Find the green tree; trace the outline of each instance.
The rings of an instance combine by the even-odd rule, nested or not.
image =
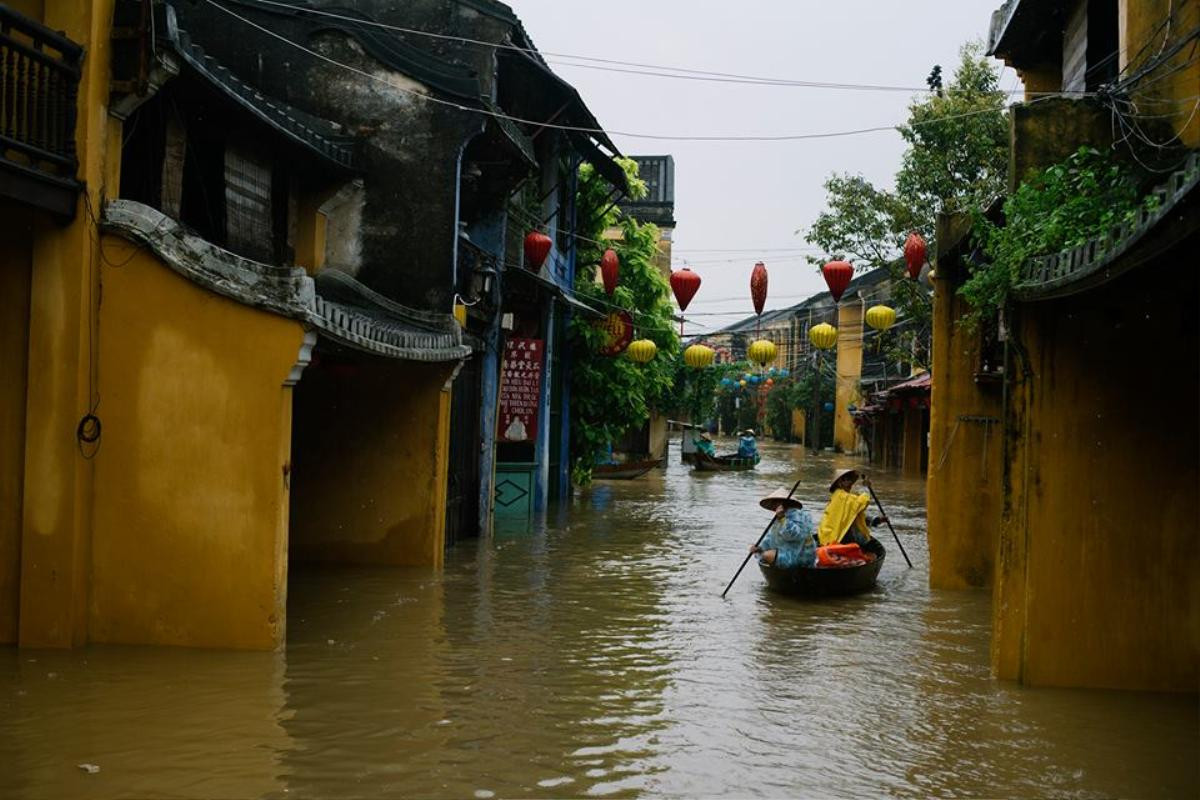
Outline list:
[[[580,168],[577,210],[581,238],[575,292],[580,299],[606,311],[616,308],[628,310],[634,321],[635,337],[653,340],[659,349],[655,359],[640,365],[623,356],[605,356],[598,353],[607,336],[592,320],[578,315],[571,320],[568,338],[572,357],[571,454],[573,479],[580,486],[590,481],[595,456],[626,431],[646,423],[652,410],[667,409],[672,403],[680,344],[674,323],[668,283],[654,263],[657,252],[658,228],[622,215],[608,197],[607,186],[587,163]],[[596,281],[596,266],[604,249],[611,246],[620,259],[620,281],[611,299]],[[637,199],[645,195],[645,184],[637,178],[637,164],[624,158],[620,162],[630,179],[632,198]],[[622,238],[608,242],[602,239],[605,230],[619,228]]]
[[[892,273],[893,302],[908,323],[902,332],[886,338],[883,346],[891,359],[927,367],[931,329],[931,305],[927,291],[916,282],[903,280],[902,247],[910,230],[923,233],[931,249],[937,212],[985,206],[1004,191],[1007,179],[1008,127],[1004,108],[1006,97],[998,88],[998,73],[979,43],[969,43],[960,49],[960,62],[949,85],[942,89],[937,81],[930,86],[937,90],[910,103],[908,120],[897,129],[908,144],[891,190],[879,188],[861,175],[832,174],[826,182],[827,206],[808,230],[805,239],[831,256],[850,259],[860,271],[884,267]],[[819,267],[825,259],[809,257],[809,261]]]

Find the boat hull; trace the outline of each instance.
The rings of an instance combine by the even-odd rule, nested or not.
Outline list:
[[[741,458],[734,456],[724,456],[712,457],[697,451],[694,457],[693,466],[696,471],[735,471],[752,470],[757,466],[757,459]]]
[[[593,479],[616,480],[631,480],[643,475],[660,464],[660,460],[654,459],[650,460],[609,465],[597,465],[593,467],[592,474]]]
[[[865,548],[876,555],[876,560],[856,567],[814,568],[803,567],[791,569],[783,569],[758,563],[770,590],[785,594],[809,597],[844,596],[868,591],[874,587],[886,555],[886,550],[877,540],[873,540],[871,547]]]

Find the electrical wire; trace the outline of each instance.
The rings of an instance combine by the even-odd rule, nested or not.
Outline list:
[[[743,74],[628,61],[541,50],[505,42],[496,42],[411,28],[275,0],[255,0],[255,5],[263,5],[408,35],[523,53],[548,63],[618,73],[627,73],[666,78],[787,87],[861,91],[880,91],[914,93],[948,93],[958,91],[950,87],[932,91],[928,86],[912,86],[885,84],[865,84],[806,80]],[[1094,92],[1081,91],[1067,93],[1073,96],[1089,96]],[[1034,94],[1059,94],[1058,91]],[[1013,89],[1008,94],[1018,94]]]
[[[385,77],[362,70],[315,51],[245,17],[213,0],[203,1],[243,23],[317,59],[348,71],[366,79],[386,85],[390,90],[408,94],[426,102],[451,108],[464,112],[541,128],[596,135],[623,136],[636,139],[665,141],[720,142],[784,142],[818,140],[847,137],[896,130],[898,126],[894,124],[826,132],[770,135],[764,134],[730,135],[683,135],[657,134],[569,125],[519,117],[470,106],[398,85]],[[929,120],[907,123],[909,127],[917,127],[1001,111],[995,108],[984,108]],[[1077,93],[1049,93],[1041,99],[1064,96],[1077,96]]]

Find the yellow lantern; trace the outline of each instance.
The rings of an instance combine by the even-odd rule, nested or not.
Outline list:
[[[777,350],[776,345],[772,342],[768,340],[756,340],[748,347],[748,353],[749,359],[753,362],[763,366],[771,362],[776,358]]]
[[[837,329],[827,323],[821,323],[810,328],[809,333],[810,342],[816,347],[823,350],[830,349],[836,345],[838,333]]]
[[[630,359],[637,363],[646,363],[655,357],[657,350],[657,346],[652,340],[646,339],[641,339],[633,341],[629,344],[626,351],[629,355]]]
[[[713,349],[703,345],[696,344],[688,347],[684,353],[684,361],[687,366],[695,368],[703,368],[712,364],[714,359],[715,353]]]
[[[879,331],[886,331],[895,323],[896,317],[896,313],[894,309],[884,305],[876,305],[867,309],[865,317],[867,324],[872,328]]]

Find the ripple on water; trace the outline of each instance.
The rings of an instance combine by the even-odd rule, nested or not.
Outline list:
[[[756,499],[802,475],[798,495],[816,511],[835,460],[768,443],[756,472],[694,476],[676,462],[637,481],[597,486],[526,531],[454,548],[442,573],[420,569],[294,570],[289,579],[289,643],[284,654],[213,653],[133,648],[92,648],[82,652],[38,654],[35,663],[0,650],[0,797],[243,796],[284,797],[707,796],[1197,796],[1198,712],[1176,698],[1105,692],[1027,691],[989,679],[990,600],[986,593],[932,593],[927,589],[922,481],[879,473],[874,482],[917,568],[910,571],[898,555],[887,559],[876,592],[832,602],[803,602],[769,595],[752,564],[723,601],[718,595],[766,521]],[[81,775],[77,763],[99,763],[102,773]]]

